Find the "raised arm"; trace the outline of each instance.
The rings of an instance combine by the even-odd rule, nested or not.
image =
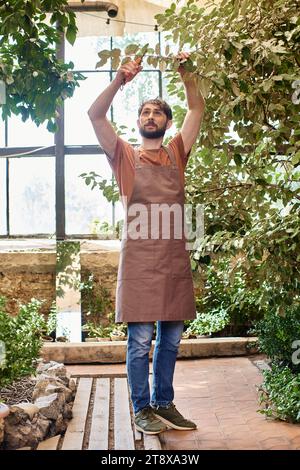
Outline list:
[[[185,70],[183,66],[180,66],[178,70],[180,74],[185,88],[188,108],[181,130],[185,153],[187,154],[190,150],[192,146],[195,142],[199,133],[201,122],[203,117],[205,106],[205,102],[199,89],[196,85],[193,79]],[[188,59],[189,53],[182,52],[178,56],[179,59],[184,60]]]
[[[112,158],[116,149],[117,135],[112,125],[106,117],[109,108],[117,92],[125,80],[126,83],[132,80],[135,76],[143,68],[135,62],[133,61],[121,66],[118,70],[115,79],[110,84],[96,99],[88,111],[88,114],[99,142],[104,151]]]

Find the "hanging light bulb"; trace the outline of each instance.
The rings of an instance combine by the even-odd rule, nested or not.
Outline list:
[[[154,27],[154,31],[158,31],[158,26],[157,23]]]
[[[110,20],[111,19],[107,18],[106,23],[108,26],[110,24]]]

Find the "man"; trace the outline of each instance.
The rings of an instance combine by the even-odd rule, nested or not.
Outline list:
[[[172,112],[168,104],[159,99],[148,100],[139,107],[137,124],[142,138],[142,145],[136,149],[117,135],[105,116],[115,95],[123,84],[132,80],[143,68],[138,63],[132,61],[119,68],[115,78],[93,103],[88,112],[100,144],[107,156],[119,187],[126,215],[125,219],[126,237],[123,232],[117,284],[116,307],[116,322],[128,322],[127,372],[137,429],[147,434],[156,434],[166,430],[166,425],[174,429],[183,430],[196,429],[196,424],[184,418],[173,404],[174,393],[173,380],[176,358],[185,320],[195,318],[195,304],[189,254],[185,247],[185,239],[182,233],[183,219],[174,221],[168,212],[168,228],[179,230],[180,237],[162,229],[160,225],[161,219],[152,217],[157,208],[178,208],[183,215],[184,197],[184,171],[191,148],[198,135],[205,105],[200,93],[181,65],[178,70],[185,86],[188,108],[181,131],[170,141],[167,147],[161,147],[165,132],[172,124]],[[155,322],[157,322],[156,342],[153,358],[153,379],[151,400],[149,386],[149,355]],[[185,62],[190,54],[183,52],[178,55],[178,60]],[[135,216],[137,207],[142,217],[137,227]],[[166,215],[163,211],[162,216],[165,223]]]

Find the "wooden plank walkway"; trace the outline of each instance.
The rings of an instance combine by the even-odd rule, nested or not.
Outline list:
[[[162,449],[158,436],[146,436],[136,430],[133,422],[127,381],[127,377],[101,377],[93,376],[76,378],[77,388],[73,408],[73,417],[70,421],[64,435],[58,435],[39,443],[37,450],[107,450]]]
[[[127,382],[127,378],[115,378],[114,401],[114,430],[115,446],[115,450],[122,450],[126,449],[130,450],[134,450],[135,448],[133,436],[133,429],[131,423],[131,419],[129,406],[129,402]]]
[[[86,420],[89,407],[89,402],[91,393],[92,383],[92,378],[81,378],[79,382],[72,411],[73,411],[73,417],[69,423],[68,427],[63,440],[62,450],[81,450],[83,446],[83,440]]]
[[[95,394],[94,407],[92,417],[92,422],[88,448],[90,450],[108,450],[109,446],[109,409],[110,387],[109,378],[96,378],[96,390]]]

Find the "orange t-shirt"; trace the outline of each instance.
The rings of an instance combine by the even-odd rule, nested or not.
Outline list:
[[[134,165],[134,149],[132,145],[122,139],[118,135],[116,149],[113,158],[107,157],[117,182],[120,192],[120,196],[126,196],[129,201],[133,190],[134,180],[134,174],[135,170]],[[184,186],[184,171],[188,160],[189,154],[185,154],[181,133],[179,132],[171,139],[166,147],[170,148],[172,150],[175,157],[182,183]],[[141,162],[147,164],[167,166],[172,164],[166,152],[162,148],[157,150],[157,149],[146,150],[142,148],[140,150],[140,158]]]

